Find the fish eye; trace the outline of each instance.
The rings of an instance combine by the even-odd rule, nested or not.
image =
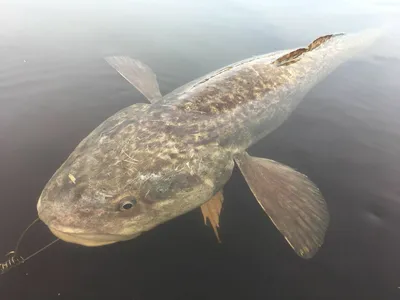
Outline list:
[[[137,202],[137,200],[135,198],[131,197],[127,198],[129,199],[125,199],[121,202],[120,206],[120,210],[123,211],[129,210],[133,208]]]

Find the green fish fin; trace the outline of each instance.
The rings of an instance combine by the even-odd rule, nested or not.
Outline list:
[[[257,200],[274,224],[297,254],[303,258],[307,259],[313,257],[323,243],[325,234],[329,221],[329,214],[326,203],[318,188],[306,176],[287,166],[272,160],[254,157],[244,153],[235,158],[235,160],[246,180],[250,188]]]
[[[156,102],[162,98],[159,88],[155,73],[147,65],[142,62],[138,60],[133,59],[129,57],[121,56],[114,56],[110,57],[106,57],[105,59],[110,66],[111,66],[121,75],[137,89],[152,103]]]
[[[207,225],[207,218],[213,229],[217,239],[220,244],[221,242],[218,231],[219,225],[219,218],[222,208],[223,201],[224,199],[222,191],[217,192],[212,198],[203,204],[201,206],[201,211],[203,215],[205,225]]]

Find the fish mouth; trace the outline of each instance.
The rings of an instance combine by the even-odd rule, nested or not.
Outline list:
[[[74,233],[62,231],[50,226],[49,227],[50,231],[57,237],[62,240],[66,242],[77,244],[89,247],[95,247],[107,245],[131,239],[139,235],[139,234],[132,235],[128,236],[111,234],[86,233]]]

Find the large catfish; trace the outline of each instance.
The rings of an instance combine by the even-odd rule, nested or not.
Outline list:
[[[205,217],[210,217],[215,230],[222,202],[222,189],[229,179],[236,163],[260,205],[296,253],[304,258],[311,258],[322,244],[329,221],[327,206],[318,188],[304,175],[287,166],[272,160],[250,156],[245,150],[274,130],[286,120],[311,88],[324,78],[342,63],[372,43],[380,31],[371,30],[355,34],[331,34],[320,37],[304,48],[279,51],[247,59],[220,69],[162,96],[154,73],[143,62],[127,57],[107,57],[108,63],[141,92],[151,102],[132,105],[118,112],[106,120],[84,139],[79,144],[48,182],[41,195],[37,205],[39,217],[57,237],[65,241],[90,246],[98,246],[131,239],[169,220],[201,206]]]

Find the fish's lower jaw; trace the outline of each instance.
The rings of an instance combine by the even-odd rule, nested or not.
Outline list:
[[[65,242],[77,244],[88,247],[97,247],[111,244],[116,243],[125,239],[115,237],[111,235],[110,236],[106,235],[84,235],[63,232],[49,226],[50,231],[57,237]]]

